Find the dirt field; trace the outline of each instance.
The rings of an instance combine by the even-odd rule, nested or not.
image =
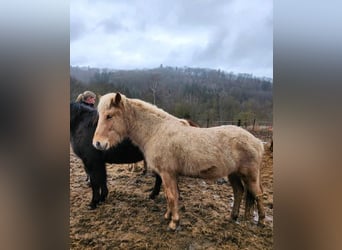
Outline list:
[[[200,249],[273,249],[273,157],[271,152],[266,149],[262,169],[262,180],[264,191],[264,201],[266,212],[266,221],[264,227],[257,226],[255,221],[243,221],[244,203],[242,205],[238,222],[229,221],[233,202],[232,189],[228,183],[207,183],[203,180],[183,177],[179,178],[179,186],[182,198],[181,202],[180,219],[181,231],[171,232],[167,230],[168,222],[163,219],[163,215],[166,210],[166,202],[162,188],[159,196],[155,201],[148,199],[149,190],[154,184],[154,177],[150,175],[142,175],[143,169],[143,162],[133,165],[118,165],[112,164],[107,166],[109,195],[106,202],[94,210],[88,210],[87,206],[91,198],[91,190],[87,185],[85,172],[81,161],[70,151],[70,249],[187,249],[191,250]]]

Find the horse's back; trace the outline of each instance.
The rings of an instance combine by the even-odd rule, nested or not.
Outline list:
[[[263,149],[262,143],[249,132],[236,126],[223,126],[207,128],[198,128],[182,126],[175,124],[165,124],[154,137],[151,148],[150,153],[157,162],[158,166],[170,164],[177,166],[175,171],[184,175],[190,175],[202,177],[206,176],[210,179],[219,178],[223,176],[227,176],[230,172],[234,172],[239,166],[243,162],[250,165],[259,162],[262,155]]]
[[[158,133],[154,135],[154,140],[157,145],[165,142],[166,145],[176,145],[181,148],[187,149],[191,151],[196,151],[209,150],[208,147],[215,148],[226,148],[230,149],[233,145],[238,144],[247,148],[253,148],[256,150],[262,150],[263,148],[261,141],[245,129],[232,125],[221,126],[206,128],[202,128],[178,125],[177,122],[171,124],[165,123],[165,125],[160,128]]]

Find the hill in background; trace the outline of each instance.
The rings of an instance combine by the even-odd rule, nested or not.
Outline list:
[[[86,90],[91,90],[98,94],[102,95],[109,92],[120,92],[129,97],[141,99],[155,104],[159,107],[176,116],[193,120],[202,126],[208,126],[226,124],[236,124],[239,119],[243,125],[247,125],[252,124],[255,120],[260,124],[266,123],[268,124],[272,123],[273,115],[273,99],[272,95],[273,85],[272,79],[255,77],[249,74],[240,74],[228,73],[220,70],[184,67],[180,68],[176,67],[163,67],[162,64],[159,68],[135,70],[117,70],[101,69],[86,67],[70,67],[70,101],[75,100],[78,94]]]

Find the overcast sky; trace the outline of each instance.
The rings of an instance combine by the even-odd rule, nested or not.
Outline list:
[[[273,0],[256,1],[238,0],[132,0],[70,0],[70,57],[71,65],[118,69],[138,69],[159,67],[161,63],[165,66],[190,67],[200,67],[216,69],[237,73],[248,73],[258,76],[264,76],[273,78]]]

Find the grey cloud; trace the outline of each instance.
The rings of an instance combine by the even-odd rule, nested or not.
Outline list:
[[[201,62],[209,63],[208,62],[222,59],[229,49],[229,45],[228,47],[227,42],[228,41],[230,36],[230,32],[227,30],[216,30],[218,31],[214,32],[210,35],[208,44],[203,49],[199,50],[195,50],[192,56],[192,60],[196,63]]]
[[[234,1],[187,1],[181,2],[183,3],[179,6],[178,13],[178,24],[181,25],[191,26],[198,27],[209,27],[207,26],[215,27],[221,23],[227,22],[227,15],[226,11],[230,5]]]
[[[86,34],[86,29],[85,25],[82,20],[75,18],[71,18],[70,23],[70,40],[73,41],[80,39],[85,32]]]
[[[127,27],[118,20],[117,19],[115,16],[111,16],[113,17],[107,18],[103,20],[98,23],[97,28],[103,28],[103,30],[109,34],[115,33],[122,30],[127,30]]]
[[[272,18],[270,15],[255,22],[246,21],[246,23],[241,23],[245,18],[239,18],[241,28],[237,28],[217,22],[218,24],[215,31],[210,34],[208,44],[203,48],[195,50],[192,56],[192,63],[202,65],[210,65],[220,67],[224,66],[227,70],[231,70],[228,68],[245,68],[246,71],[256,69],[257,74],[260,74],[261,69],[268,72],[272,72],[273,62],[273,33]]]
[[[97,1],[88,2],[87,8],[101,12],[105,11],[107,15],[98,15],[97,19],[90,22],[86,15],[79,18],[71,18],[71,41],[78,39],[77,46],[89,47],[87,44],[82,45],[82,39],[85,34],[89,38],[93,35],[91,31],[96,29],[96,35],[103,44],[93,47],[113,52],[116,60],[111,60],[110,55],[94,49],[92,54],[93,66],[99,65],[105,60],[121,62],[125,61],[131,67],[140,67],[143,62],[143,67],[150,67],[152,62],[157,62],[172,66],[193,66],[224,69],[229,70],[233,67],[238,68],[247,73],[260,72],[271,72],[273,56],[273,34],[272,1],[268,0],[260,3],[236,0],[208,0],[186,1],[182,0],[166,1],[153,0],[143,1],[134,0],[130,1]],[[71,57],[83,58],[71,51]],[[97,39],[84,39],[84,41],[92,42]],[[111,35],[110,40],[106,39],[106,35]],[[107,3],[110,9],[106,12]],[[116,43],[111,43],[112,37]],[[85,49],[84,54],[90,53]],[[79,47],[76,51],[82,51]],[[108,56],[104,59],[102,55]]]

